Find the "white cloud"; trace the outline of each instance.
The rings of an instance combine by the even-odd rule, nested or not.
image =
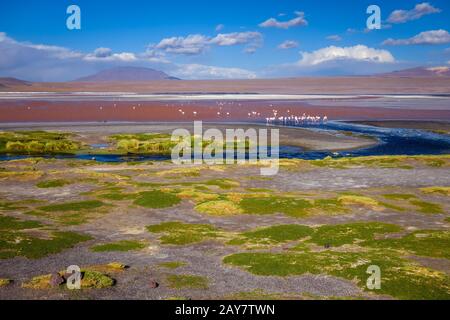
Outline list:
[[[224,27],[224,24],[218,24],[215,29],[216,32],[218,32],[224,29],[225,25]]]
[[[395,61],[395,59],[389,51],[370,48],[364,45],[358,45],[351,47],[343,47],[331,46],[311,52],[301,52],[302,58],[298,61],[298,65],[307,66],[312,66],[324,63],[324,62],[340,60],[346,60],[361,61],[377,63],[391,63]]]
[[[299,43],[296,41],[290,40],[286,40],[277,46],[277,48],[282,49],[288,49],[295,48],[299,46]]]
[[[422,32],[411,38],[405,39],[391,39],[393,38],[388,39],[383,42],[384,45],[414,45],[427,44],[434,45],[441,44],[450,43],[450,34],[445,30],[441,29],[439,30],[433,30]]]
[[[221,33],[214,37],[210,37],[199,34],[192,34],[185,37],[174,37],[162,39],[158,44],[150,46],[151,48],[163,51],[167,53],[189,55],[197,55],[202,53],[208,49],[210,45],[225,46],[230,46],[242,44],[248,44],[254,51],[258,47],[260,47],[263,39],[262,34],[258,32],[250,32]]]
[[[95,49],[93,53],[89,53],[82,58],[87,61],[117,61],[130,62],[138,60],[138,59],[134,53],[125,52],[119,53],[113,53],[113,51],[109,48],[100,47],[100,48]]]
[[[155,47],[157,49],[162,50],[169,53],[181,54],[190,55],[200,54],[206,50],[208,46],[209,38],[203,35],[197,34],[192,34],[185,37],[174,37],[162,39]]]
[[[329,35],[331,36],[327,36],[326,39],[329,40],[336,41],[340,41],[343,39],[338,35]]]
[[[254,43],[255,42],[260,43],[262,40],[262,34],[258,32],[233,32],[235,33],[219,34],[210,41],[210,43],[215,44],[219,46],[230,46],[240,44],[245,44],[250,42]]]
[[[307,21],[304,17],[304,12],[302,12],[296,11],[295,13],[297,17],[287,21],[279,21],[275,18],[270,18],[263,22],[258,25],[261,27],[272,27],[286,29],[296,26],[304,26],[309,25]]]
[[[211,66],[204,65],[198,64],[185,64],[183,65],[179,65],[177,70],[174,70],[174,75],[181,78],[186,79],[252,79],[256,78],[256,74],[253,72],[248,70],[237,68],[231,68]]]
[[[108,67],[119,66],[125,63],[129,65],[150,67],[167,72],[168,74],[187,79],[229,79],[238,78],[251,79],[256,77],[255,72],[239,68],[230,68],[197,64],[175,64],[166,59],[164,51],[156,49],[154,45],[150,47],[143,53],[133,53],[129,52],[115,53],[109,48],[101,47],[90,53],[77,52],[62,47],[20,42],[8,37],[5,33],[0,32],[0,76],[9,76],[34,81],[64,81],[71,80],[97,72]],[[198,46],[201,41],[196,41],[192,38],[186,37],[190,41],[180,41],[185,45],[193,47]],[[174,41],[172,46],[169,42],[165,42],[168,48],[174,48],[180,42]],[[204,43],[209,44],[211,39],[203,37]],[[237,42],[242,43],[243,39],[237,36]],[[250,46],[248,50],[252,50]]]
[[[392,12],[389,16],[387,20],[390,23],[398,24],[403,23],[421,18],[423,16],[435,13],[441,12],[441,10],[432,6],[428,2],[424,2],[416,5],[413,9],[409,10],[396,10]]]

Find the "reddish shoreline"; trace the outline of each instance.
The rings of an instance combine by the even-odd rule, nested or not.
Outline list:
[[[306,114],[323,116],[327,115],[330,120],[441,120],[450,119],[450,110],[423,110],[416,109],[408,110],[397,108],[361,107],[312,106],[301,102],[285,101],[277,103],[266,101],[248,101],[230,102],[220,107],[213,101],[186,102],[130,101],[37,101],[11,100],[0,102],[0,122],[51,122],[116,121],[188,121],[197,120],[220,121],[255,121],[260,120],[264,121],[266,117],[272,116],[272,109],[277,109],[279,116],[297,115]],[[253,112],[257,114],[249,116],[247,115]],[[184,115],[178,110],[182,109]]]

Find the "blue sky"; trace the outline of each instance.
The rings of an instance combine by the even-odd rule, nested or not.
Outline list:
[[[406,0],[390,1],[342,0],[338,1],[318,0],[216,0],[150,1],[60,0],[24,0],[6,1],[0,2],[0,76],[12,76],[32,80],[52,81],[71,80],[111,66],[128,65],[152,67],[185,79],[218,78],[252,78],[321,75],[368,74],[418,66],[450,65],[450,4],[449,0],[415,1]],[[371,3],[381,7],[382,29],[368,32],[366,28],[366,9]],[[68,30],[66,26],[66,9],[73,3],[81,8],[81,30]]]

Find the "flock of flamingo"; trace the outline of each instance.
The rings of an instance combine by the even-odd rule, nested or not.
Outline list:
[[[287,115],[279,115],[279,111],[275,109],[272,109],[272,113],[270,117],[265,117],[266,125],[302,126],[300,125],[316,125],[328,123],[328,119],[327,115],[321,116],[315,115],[311,115],[304,113],[302,115],[298,115],[292,114],[290,110],[287,110]],[[234,105],[234,102],[217,102],[216,100],[216,104],[219,108],[219,111],[216,112],[217,116],[222,117],[228,117],[231,115],[230,111],[224,111],[223,107],[227,105]],[[178,111],[181,115],[192,114],[195,118],[198,114],[198,111],[195,110],[191,111],[185,111],[182,107],[186,104],[180,103]],[[261,112],[255,111],[251,111],[247,113],[247,117],[256,120],[262,120],[265,118],[261,116]],[[141,104],[137,104],[137,106],[133,105],[131,109],[136,110],[136,108],[141,106]],[[174,107],[174,104],[166,104],[166,107]],[[242,103],[236,103],[237,107],[242,107]],[[102,105],[98,109],[103,110]],[[186,105],[190,105],[190,102],[187,102]],[[118,105],[114,103],[114,108]],[[268,106],[273,107],[273,105],[271,104]],[[27,108],[30,110],[30,107]]]

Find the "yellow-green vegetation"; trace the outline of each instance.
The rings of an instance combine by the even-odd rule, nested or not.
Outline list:
[[[10,284],[11,282],[12,284],[12,280],[8,279],[0,278],[0,287],[4,287]]]
[[[242,233],[228,244],[242,245],[252,243],[269,245],[291,241],[299,241],[297,246],[291,247],[287,253],[255,252],[233,254],[224,258],[224,263],[241,267],[254,274],[268,276],[272,275],[283,276],[309,274],[329,274],[357,282],[362,288],[366,290],[365,282],[367,278],[366,270],[369,265],[378,265],[382,271],[382,288],[375,293],[387,294],[400,299],[450,299],[450,278],[447,274],[424,267],[406,258],[413,255],[450,259],[450,232],[446,230],[422,230],[413,232],[400,237],[393,234],[405,231],[397,225],[378,222],[357,222],[353,223],[334,225],[325,225],[313,228],[299,225],[282,225],[262,228]],[[319,250],[315,245],[326,246],[327,250]]]
[[[100,272],[87,269],[83,269],[85,270],[81,270],[81,289],[100,289],[110,287],[115,284],[115,280],[109,276]],[[23,288],[36,289],[51,289],[52,287],[50,282],[52,275],[48,274],[34,277],[29,281],[23,283],[22,286]],[[65,289],[66,287],[65,282],[64,282],[58,286]],[[59,274],[64,280],[64,272],[60,272]]]
[[[281,213],[295,217],[304,217],[313,214],[324,214],[322,213],[334,214],[346,212],[346,209],[340,201],[334,198],[326,199],[308,199],[291,196],[265,195],[261,196],[255,195],[257,196],[250,196],[240,199],[239,204],[243,211],[242,213],[263,215],[268,214]]]
[[[313,234],[312,232],[310,241],[319,245],[340,246],[346,244],[351,244],[367,240],[373,240],[376,235],[399,232],[403,229],[396,225],[378,222],[357,222],[357,223],[330,225],[324,225],[317,228]]]
[[[54,204],[40,207],[38,209],[42,211],[49,212],[60,212],[75,211],[90,210],[97,209],[105,205],[103,202],[96,200],[88,200],[86,201],[70,202],[58,204]]]
[[[122,192],[122,188],[117,188],[117,190],[114,189],[108,190],[104,194],[103,192],[97,195],[98,198],[108,200],[117,201],[132,200],[136,199],[137,195],[136,193],[130,193]]]
[[[393,193],[395,194],[384,194],[383,196],[388,199],[398,201],[407,201],[411,205],[415,206],[419,212],[426,214],[436,214],[443,213],[442,207],[438,204],[437,204],[419,199],[416,195],[412,194],[399,194]],[[420,189],[423,191],[424,189],[427,190],[427,193],[436,193],[440,194],[446,191],[439,188],[432,187],[430,188],[426,188]],[[400,211],[404,211],[404,208],[397,208],[393,205],[383,203],[384,206],[389,207],[396,209]]]
[[[314,230],[307,226],[301,225],[291,224],[289,225],[278,225],[267,227],[260,228],[255,230],[242,233],[237,237],[229,241],[228,244],[232,245],[253,244],[261,244],[265,245],[270,244],[275,244],[298,240],[305,238],[313,234]]]
[[[77,244],[91,239],[91,237],[72,232],[52,231],[40,223],[35,221],[27,221],[19,220],[15,218],[6,216],[0,216],[0,259],[12,258],[17,256],[21,256],[29,258],[40,258],[50,254],[61,252],[62,250],[74,247]]]
[[[190,244],[197,243],[205,240],[212,239],[219,237],[219,232],[214,226],[206,224],[192,224],[184,223],[177,221],[172,221],[170,222],[165,222],[157,225],[153,225],[147,226],[147,231],[154,233],[160,233],[164,234],[160,238],[161,244],[185,245]]]
[[[450,187],[446,186],[433,186],[431,187],[427,187],[419,189],[424,193],[429,194],[439,194],[449,196],[450,194]]]
[[[112,262],[107,264],[93,265],[86,268],[91,271],[95,271],[107,274],[112,274],[125,271],[128,267],[128,266],[119,262]]]
[[[167,284],[169,288],[176,289],[208,289],[208,280],[206,277],[195,275],[182,274],[178,275],[179,274],[173,274],[166,277]]]
[[[225,264],[241,267],[253,274],[267,276],[285,276],[309,274],[328,274],[354,281],[366,291],[367,269],[369,265],[378,265],[383,271],[381,289],[375,292],[379,294],[387,294],[400,299],[450,299],[450,277],[444,273],[425,268],[403,259],[388,251],[382,250],[372,250],[367,252],[338,252],[330,251],[294,253],[240,253],[231,255],[224,258]]]
[[[394,200],[405,200],[416,199],[417,197],[413,194],[402,194],[395,193],[391,194],[386,194],[382,195],[387,199]]]
[[[122,241],[113,242],[97,245],[91,247],[91,250],[95,252],[121,251],[131,251],[144,249],[147,245],[147,243],[143,241],[129,240],[120,240]]]
[[[67,133],[39,131],[18,131],[14,132],[0,132],[0,153],[27,154],[40,154],[73,153],[77,151],[82,147],[81,143],[70,139],[72,135]]]
[[[380,248],[385,248],[397,250],[403,252],[407,251],[416,255],[450,259],[450,231],[444,230],[421,230],[408,234],[401,238],[369,240],[362,243],[362,245]]]
[[[39,182],[36,186],[39,188],[53,188],[62,187],[66,185],[71,184],[71,182],[63,179],[56,179],[54,180],[48,180]]]
[[[315,160],[308,162],[312,165],[320,167],[324,167],[342,169],[361,167],[388,168],[411,169],[418,165],[423,165],[431,167],[438,167],[449,166],[450,160],[450,155],[434,155],[412,156],[391,156],[377,156],[355,157],[347,157],[337,158],[327,157],[321,160]]]
[[[223,189],[229,189],[240,186],[239,182],[233,180],[227,179],[215,179],[211,180],[204,182],[205,185],[221,187],[219,188]]]
[[[24,209],[24,208],[20,203],[12,202],[8,202],[0,201],[0,210],[3,211],[8,211]]]
[[[139,194],[134,202],[134,204],[144,207],[149,208],[164,208],[171,207],[178,204],[182,200],[175,195],[171,193],[165,192],[158,190],[154,190],[152,191],[148,191],[139,193]]]
[[[167,262],[163,262],[158,264],[158,266],[169,269],[176,269],[187,265],[187,263],[186,262],[178,261],[171,261]]]
[[[450,217],[448,217],[444,219],[444,221],[450,223]]]
[[[121,152],[136,154],[170,154],[172,147],[176,145],[176,142],[171,142],[171,134],[153,133],[138,133],[136,134],[118,134],[110,136],[110,140],[114,143],[117,150]]]
[[[196,206],[195,209],[200,212],[210,215],[217,216],[226,216],[240,214],[244,211],[238,206],[238,205],[231,201],[225,200],[216,200],[214,201],[210,201],[202,203]]]
[[[433,203],[417,199],[413,200],[409,202],[417,207],[418,207],[419,212],[427,214],[437,214],[444,213],[442,207],[438,204]]]
[[[189,199],[195,201],[196,203],[200,203],[211,200],[215,200],[219,198],[220,196],[219,194],[200,191],[199,192],[197,187],[194,189],[185,189],[180,192],[176,193],[178,197],[184,199]]]
[[[85,223],[100,213],[103,213],[108,205],[98,200],[87,200],[85,201],[69,202],[57,204],[52,204],[38,207],[32,211],[26,212],[25,213],[33,216],[50,218],[64,225],[77,225]]]
[[[366,196],[354,195],[344,195],[338,197],[338,201],[343,204],[345,205],[360,206],[366,207],[375,210],[382,210],[383,206],[375,199]]]

